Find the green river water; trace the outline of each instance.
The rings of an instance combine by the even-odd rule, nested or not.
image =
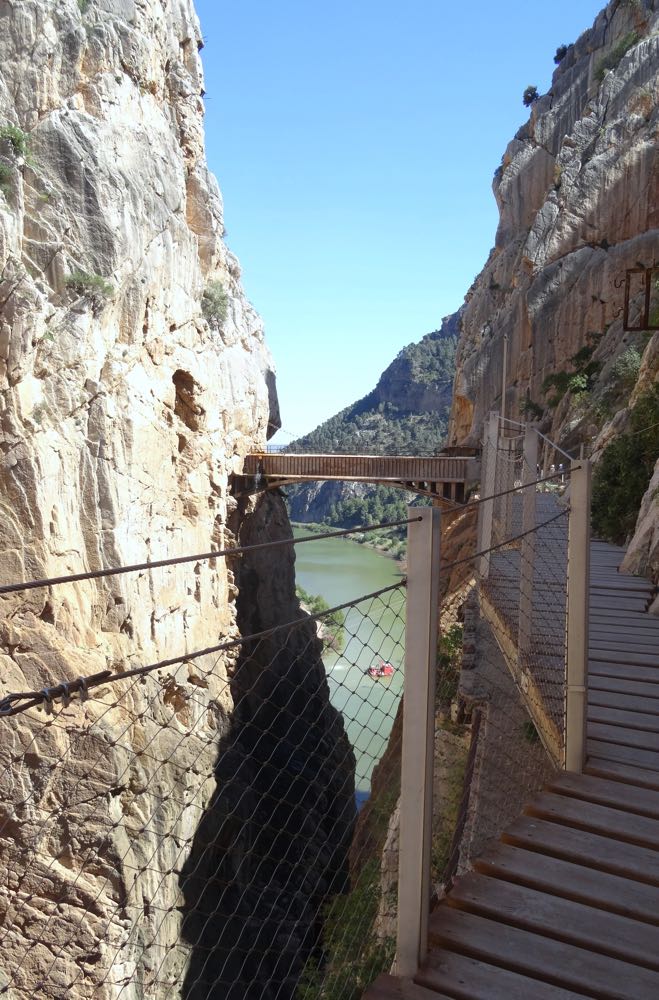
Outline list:
[[[347,733],[356,755],[356,786],[359,799],[369,794],[372,769],[384,751],[392,727],[403,686],[405,590],[401,589],[346,610],[345,646],[339,654],[328,650],[324,655],[332,705],[342,713]],[[344,539],[325,539],[296,546],[296,582],[309,593],[322,595],[332,607],[399,582],[402,578],[400,564],[374,550]],[[396,669],[392,677],[374,680],[365,674],[365,669],[382,661],[390,662]],[[295,537],[309,535],[308,528],[294,525]]]

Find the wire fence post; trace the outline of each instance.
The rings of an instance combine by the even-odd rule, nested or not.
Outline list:
[[[537,479],[538,436],[534,428],[527,427],[524,440],[522,484],[522,533],[520,557],[520,593],[518,635],[518,645],[519,665],[521,670],[530,652],[532,638],[533,616],[533,596],[535,540],[536,510],[536,488],[530,485]]]
[[[495,493],[499,423],[499,413],[493,410],[490,414],[485,426],[481,491],[481,497],[490,497]],[[494,505],[494,500],[486,499],[481,505],[479,524],[478,551],[487,553],[480,558],[480,575],[483,580],[489,576],[490,555],[487,551],[492,543],[492,536]]]
[[[571,462],[570,511],[568,537],[566,685],[566,699],[565,770],[575,772],[582,772],[585,761],[586,745],[587,667],[589,632],[590,493],[591,489],[591,464],[585,460]]]
[[[408,561],[401,785],[397,946],[395,970],[400,977],[412,977],[426,953],[430,887],[430,853],[431,849],[436,661],[437,652],[440,546],[440,512],[434,508],[408,507],[409,518],[421,518],[408,526]]]

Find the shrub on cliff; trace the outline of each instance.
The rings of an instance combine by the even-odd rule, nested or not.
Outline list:
[[[524,106],[529,107],[540,98],[539,97],[537,87],[530,85],[526,87],[523,93],[523,102]]]
[[[567,53],[568,49],[568,45],[562,45],[557,48],[554,58],[554,61],[557,66],[560,63]]]
[[[4,163],[0,163],[0,190],[3,194],[7,195],[11,189],[11,180],[13,173],[13,169]]]
[[[65,285],[82,296],[94,299],[105,299],[109,298],[113,295],[115,290],[113,285],[100,275],[79,270],[75,270],[65,277]]]
[[[655,386],[640,397],[631,412],[629,430],[619,436],[608,445],[595,469],[593,480],[592,511],[592,528],[597,536],[621,545],[633,532],[643,496],[648,487],[659,452],[659,384]]]
[[[596,81],[600,83],[602,82],[607,72],[615,68],[629,49],[635,45],[639,40],[639,34],[632,30],[620,39],[607,55],[600,59],[596,66],[594,74]]]
[[[220,328],[226,319],[228,310],[228,296],[224,287],[220,281],[210,281],[207,285],[203,293],[201,306],[202,312],[209,325],[217,329]]]
[[[28,150],[28,135],[15,125],[8,124],[0,127],[0,140],[8,141],[12,147],[13,151],[17,156],[26,157]]]

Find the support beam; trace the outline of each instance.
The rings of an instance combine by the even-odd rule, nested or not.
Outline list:
[[[436,508],[408,507],[409,518],[422,518],[408,526],[406,635],[400,816],[400,831],[396,968],[398,976],[410,977],[415,974],[426,953],[430,891],[430,868],[434,747],[434,710],[438,624],[440,540],[440,514]]]
[[[587,673],[589,634],[590,535],[591,466],[587,460],[575,460],[571,465],[570,508],[568,539],[567,622],[566,677],[566,699],[565,770],[581,773],[585,764],[587,692]]]

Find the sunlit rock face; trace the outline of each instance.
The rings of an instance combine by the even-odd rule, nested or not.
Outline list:
[[[571,451],[583,443],[597,459],[606,440],[627,427],[628,414],[642,386],[650,386],[659,376],[658,346],[648,332],[629,333],[623,329],[626,270],[659,264],[659,3],[655,0],[612,1],[559,61],[549,92],[532,105],[529,119],[508,146],[493,181],[500,217],[494,249],[467,296],[458,355],[449,443],[477,443],[484,417],[490,409],[501,409],[503,342],[508,337],[505,407],[508,417],[538,419],[543,432]],[[578,374],[580,362],[574,358],[583,348],[596,369],[583,393],[573,389],[556,399],[556,389],[542,390],[546,379],[563,373]],[[631,284],[632,320],[642,305],[642,291]],[[647,510],[644,514],[644,538],[648,540]]]
[[[199,26],[191,0],[6,0],[0,7],[0,578],[4,583],[206,552],[230,545],[241,524],[227,482],[247,451],[261,447],[278,422],[272,365],[259,318],[242,293],[239,264],[223,243],[222,198],[205,162]],[[232,663],[216,656],[103,689],[86,705],[72,704],[49,729],[36,711],[1,722],[0,749],[0,908],[9,908],[2,933],[2,974],[19,996],[96,998],[170,997],[183,978],[188,954],[180,936],[178,870],[212,790],[218,739],[229,727],[233,703],[226,679]],[[32,689],[106,669],[116,672],[218,643],[237,633],[233,574],[219,559],[0,598],[0,693]],[[202,295],[208,290],[216,297],[202,312]]]

